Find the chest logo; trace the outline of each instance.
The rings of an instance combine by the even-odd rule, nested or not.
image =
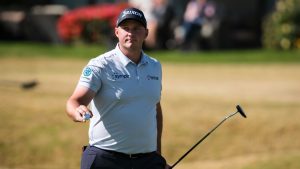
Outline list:
[[[147,80],[159,80],[159,78],[160,77],[156,76],[147,75]]]
[[[127,74],[121,74],[115,73],[112,75],[112,79],[116,80],[121,79],[128,79],[130,76]]]

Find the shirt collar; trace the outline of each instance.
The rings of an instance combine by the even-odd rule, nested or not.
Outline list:
[[[126,55],[124,55],[120,49],[118,44],[117,44],[115,49],[118,55],[116,56],[118,56],[121,63],[125,66],[126,66],[130,63],[136,64],[134,62],[129,59]],[[138,65],[143,65],[148,63],[148,58],[142,50],[141,56],[142,54],[141,59]]]

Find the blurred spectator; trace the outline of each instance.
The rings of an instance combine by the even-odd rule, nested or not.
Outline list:
[[[163,49],[167,48],[168,39],[170,39],[173,33],[172,32],[170,27],[171,25],[172,20],[174,16],[174,11],[170,4],[168,0],[143,0],[145,1],[137,0],[129,0],[129,4],[134,7],[141,9],[144,13],[147,20],[147,26],[149,30],[149,32],[148,36],[145,41],[145,48],[148,49]]]
[[[129,4],[134,7],[139,9],[143,11],[146,19],[147,21],[147,27],[149,30],[148,36],[145,41],[145,48],[152,48],[154,47],[156,42],[155,41],[155,32],[154,34],[156,27],[156,21],[155,17],[154,17],[152,12],[153,8],[153,0],[142,0],[144,1],[138,0],[129,0]]]
[[[154,0],[142,0],[144,1],[138,0],[128,0],[129,5],[139,9],[143,11],[148,24],[149,20],[153,20],[154,17],[153,16],[151,10],[152,12],[153,7],[153,3],[152,1]]]
[[[173,34],[172,23],[173,22],[175,17],[175,13],[173,8],[170,4],[168,0],[153,0],[153,8],[152,13],[155,19],[154,21],[155,21],[153,29],[153,34],[152,36],[154,44],[153,43],[152,48],[164,49],[171,48],[170,40],[173,38]]]
[[[176,30],[176,39],[179,44],[184,49],[190,49],[191,47],[191,43],[198,39],[200,35],[200,31],[207,19],[210,18],[215,15],[215,6],[211,3],[210,3],[206,0],[190,0],[187,5],[185,11],[183,20],[183,24]]]

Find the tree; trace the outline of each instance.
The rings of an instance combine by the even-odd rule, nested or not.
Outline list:
[[[266,48],[287,50],[294,49],[300,49],[300,0],[278,0],[276,4],[275,9],[265,20],[263,26],[264,35],[263,36],[263,44]]]

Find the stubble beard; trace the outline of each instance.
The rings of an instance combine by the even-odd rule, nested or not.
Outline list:
[[[129,51],[134,51],[142,49],[141,48],[141,47],[136,40],[126,40],[124,44],[124,47]]]

